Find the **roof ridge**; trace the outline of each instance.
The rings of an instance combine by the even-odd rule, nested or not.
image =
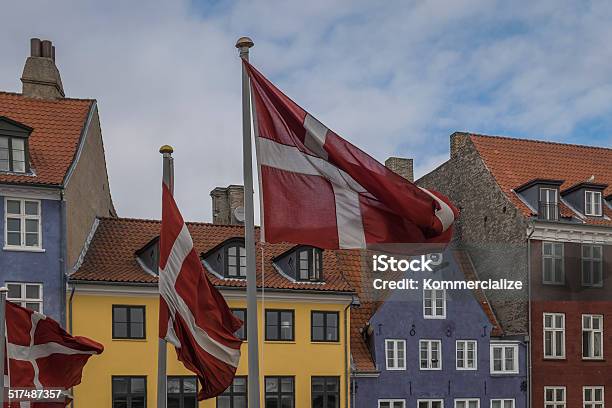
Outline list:
[[[122,221],[133,222],[156,223],[161,223],[160,219],[135,218],[131,217],[115,217],[103,216],[98,218],[102,221]],[[217,227],[238,228],[244,228],[244,225],[220,224],[215,224],[211,222],[193,221],[185,221],[185,223],[190,225],[213,226]],[[256,230],[260,226],[255,226]]]
[[[537,139],[518,138],[509,136],[493,135],[480,134],[471,132],[455,132],[458,133],[462,133],[467,135],[470,137],[485,138],[498,139],[502,139],[514,141],[550,144],[554,145],[569,146],[582,148],[604,150],[608,150],[612,151],[612,148],[600,146],[583,145],[571,143],[556,142]]]
[[[44,102],[58,102],[63,100],[76,101],[81,101],[92,102],[97,100],[94,98],[83,98],[65,97],[54,99],[46,99],[31,97],[26,96],[21,93],[17,92],[7,91],[0,90],[0,95],[14,96],[26,99],[39,101]]]

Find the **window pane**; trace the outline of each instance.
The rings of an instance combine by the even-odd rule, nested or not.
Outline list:
[[[278,378],[266,378],[265,381],[265,387],[266,393],[269,393],[278,392]]]
[[[35,219],[27,219],[25,220],[26,226],[26,232],[29,233],[38,233],[39,222]]]
[[[38,238],[38,233],[26,233],[26,240],[25,245],[30,247],[34,247],[39,245]]]
[[[114,324],[114,336],[117,337],[124,338],[128,336],[128,327],[127,323],[122,322],[118,322]]]
[[[20,246],[21,244],[21,238],[20,233],[12,232],[7,232],[7,245]]]
[[[126,394],[128,391],[128,385],[127,378],[118,377],[114,377],[112,382],[113,392],[113,393],[118,394]]]
[[[195,378],[184,378],[183,381],[183,391],[186,393],[196,393],[197,391],[197,379]]]
[[[135,323],[133,321],[130,325],[130,337],[135,338],[143,338],[144,336],[144,324],[142,323]]]
[[[8,290],[9,290],[7,296],[8,298],[15,299],[19,299],[23,296],[21,294],[21,290],[22,286],[19,284],[7,284]]]
[[[291,378],[282,378],[281,381],[281,392],[285,393],[286,392],[292,392],[293,390],[293,379]]]
[[[21,230],[21,224],[20,219],[11,218],[7,218],[7,231],[12,232],[20,232]]]
[[[25,305],[25,307],[35,311],[40,312],[40,303],[36,302],[26,302]]]
[[[313,320],[313,325],[316,326],[323,326],[324,324],[324,313],[314,312],[312,316]]]
[[[144,309],[140,308],[130,308],[130,321],[133,323],[143,323],[144,321]]]
[[[131,392],[134,393],[144,393],[145,389],[145,379],[143,378],[132,378],[131,385]]]
[[[167,392],[170,393],[179,393],[181,392],[180,385],[180,379],[178,378],[168,378],[167,381]]]
[[[17,215],[21,214],[21,203],[20,201],[12,200],[7,200],[7,213],[10,214],[17,214]]]
[[[29,299],[40,299],[40,287],[37,285],[32,285],[28,284],[27,286],[26,284],[26,298]]]
[[[35,201],[26,201],[25,204],[25,214],[27,215],[31,215],[36,216],[34,215],[39,215],[39,203]]]

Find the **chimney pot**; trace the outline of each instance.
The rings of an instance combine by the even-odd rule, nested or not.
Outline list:
[[[40,57],[41,55],[41,40],[38,38],[31,38],[30,43],[31,41],[31,56],[34,57]]]
[[[212,202],[213,220],[213,224],[234,225],[243,225],[243,220],[236,218],[236,209],[244,206],[244,187],[241,185],[231,185],[227,187],[217,187],[211,191]]]
[[[55,46],[52,46],[52,56],[51,56],[53,61],[55,62]]]
[[[52,44],[50,40],[44,40],[41,42],[42,46],[42,55],[40,56],[47,58],[51,58],[52,56]]]
[[[392,171],[397,174],[411,182],[415,181],[414,180],[413,171],[413,159],[396,157],[389,157],[385,162],[385,166]]]

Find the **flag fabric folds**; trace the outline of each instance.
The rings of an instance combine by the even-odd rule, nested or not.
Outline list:
[[[452,225],[459,211],[440,193],[421,188],[393,172],[361,150],[333,132],[287,97],[250,64],[244,61],[251,83],[255,116],[256,143],[260,184],[262,219],[265,241],[275,243],[284,241],[307,244],[326,249],[349,248],[366,248],[375,244],[395,243],[447,243],[452,236]]]
[[[80,383],[83,369],[89,358],[93,355],[101,354],[104,349],[103,345],[84,337],[70,335],[54,320],[42,314],[6,301],[6,324],[7,342],[6,347],[5,384],[10,384],[10,388],[57,388],[66,390]],[[69,401],[65,403],[41,402],[27,402],[11,403],[11,406],[36,408],[65,406]]]
[[[242,325],[241,321],[234,316],[221,294],[211,283],[206,275],[202,264],[194,248],[191,235],[167,186],[163,183],[162,212],[162,223],[160,237],[159,280],[160,300],[160,336],[175,346],[178,358],[188,369],[197,375],[201,383],[201,389],[198,396],[200,400],[217,396],[231,385],[239,362],[241,341],[233,335]]]

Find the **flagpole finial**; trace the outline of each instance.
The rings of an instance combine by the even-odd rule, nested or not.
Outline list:
[[[240,49],[245,48],[247,49],[253,47],[254,45],[254,43],[251,38],[244,36],[246,37],[240,37],[237,41],[235,46]]]
[[[9,291],[9,289],[5,286],[1,286],[0,289],[0,293],[5,293]]]
[[[174,151],[172,146],[168,145],[164,145],[160,147],[159,152],[162,154],[172,154],[173,152]]]

